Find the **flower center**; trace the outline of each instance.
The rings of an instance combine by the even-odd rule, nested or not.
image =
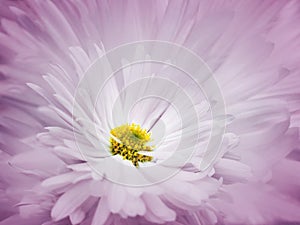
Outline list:
[[[110,139],[110,149],[113,156],[118,154],[122,156],[124,160],[130,160],[134,166],[138,167],[140,162],[147,162],[151,161],[154,157],[144,155],[139,153],[139,151],[152,151],[155,146],[149,146],[145,145],[151,140],[151,134],[146,129],[142,129],[139,125],[132,123],[131,125],[127,124],[115,128],[110,131],[112,136]]]

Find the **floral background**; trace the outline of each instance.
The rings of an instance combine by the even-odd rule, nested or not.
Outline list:
[[[300,225],[300,147],[299,137],[300,115],[300,1],[244,0],[204,1],[88,0],[1,0],[0,5],[0,179],[0,225],[110,225],[170,224],[179,225],[270,225]],[[111,117],[113,113],[112,104],[125,86],[138,79],[149,67],[137,66],[121,71],[106,87],[103,98],[96,107],[97,126],[101,132],[96,135],[89,130],[92,112],[88,87],[78,105],[85,113],[83,118],[74,118],[72,112],[74,99],[78,84],[94,61],[119,45],[146,40],[163,41],[185,47],[201,58],[210,69],[222,92],[226,108],[226,115],[220,115],[219,119],[225,121],[226,127],[219,153],[208,169],[201,171],[199,166],[204,157],[209,131],[212,121],[209,115],[211,107],[200,92],[193,92],[192,84],[175,72],[164,77],[175,81],[183,90],[189,90],[195,101],[195,108],[200,120],[200,126],[191,132],[201,137],[191,160],[175,175],[166,181],[148,186],[133,187],[111,182],[108,178],[112,172],[122,174],[118,167],[109,161],[113,156],[102,155],[102,150],[109,147],[109,139],[106,135],[114,126]],[[166,138],[159,149],[153,151],[154,161],[148,164],[157,165],[174,149],[181,130],[174,109],[166,109],[166,102],[146,101],[130,115],[130,122],[136,122],[150,129],[152,119],[158,118],[165,127]],[[80,142],[85,155],[98,166],[104,168],[103,176],[97,174],[79,152],[76,141]],[[151,73],[168,73],[169,69],[152,66]],[[139,175],[139,169],[131,165],[135,175]],[[145,91],[148,87],[140,87],[138,91]],[[76,132],[77,140],[73,139]]]

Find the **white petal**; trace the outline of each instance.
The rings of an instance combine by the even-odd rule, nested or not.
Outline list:
[[[156,216],[161,219],[165,221],[174,221],[176,217],[176,213],[173,210],[166,206],[158,196],[147,194],[143,194],[143,198],[146,204],[148,209]]]
[[[110,214],[110,212],[107,207],[107,202],[105,198],[101,198],[99,201],[98,205],[94,214],[93,220],[91,225],[104,225],[108,218]]]
[[[89,194],[86,190],[87,186],[88,188],[88,183],[84,182],[83,182],[74,186],[70,189],[65,192],[57,201],[52,209],[51,213],[51,217],[56,221],[60,220],[70,215],[88,198]]]

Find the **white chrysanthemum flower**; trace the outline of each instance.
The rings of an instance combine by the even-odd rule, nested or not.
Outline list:
[[[3,1],[1,8],[1,31],[0,35],[1,53],[1,139],[1,224],[55,225],[78,224],[84,225],[119,224],[266,224],[284,221],[300,221],[298,196],[299,178],[299,102],[299,31],[297,27],[299,18],[299,2],[247,1],[243,2],[153,1],[116,2],[96,1],[38,1]],[[196,69],[200,62],[182,57],[185,51],[175,52],[162,50],[155,45],[147,51],[146,40],[153,40],[196,53],[208,66],[202,65],[201,73]],[[135,59],[144,57],[140,63],[130,64],[130,58],[120,55],[120,61],[107,57],[113,49],[119,49],[129,43],[139,43],[146,48],[128,53]],[[220,112],[220,99],[215,88],[211,88],[213,77],[222,91],[226,107],[226,113]],[[167,56],[163,62],[151,62],[152,53],[162,57]],[[176,65],[187,66],[187,70],[171,66],[175,57]],[[185,73],[190,69],[198,74],[197,78]],[[222,146],[211,139],[222,136]],[[105,59],[111,67],[117,62],[119,69],[106,67]],[[214,133],[214,127],[221,132],[226,124],[226,132]]]
[[[43,143],[53,149],[55,154],[65,161],[67,170],[59,175],[50,177],[42,182],[42,190],[55,191],[65,188],[69,188],[56,202],[51,212],[52,218],[56,221],[69,217],[73,223],[80,223],[87,211],[83,209],[85,204],[90,201],[97,206],[92,224],[98,224],[105,223],[110,216],[124,218],[142,216],[149,222],[158,223],[163,223],[176,220],[176,210],[193,210],[211,195],[215,193],[221,184],[221,180],[210,178],[214,173],[213,167],[200,172],[200,163],[203,158],[210,133],[209,105],[195,85],[188,78],[175,80],[185,75],[163,64],[155,67],[138,64],[127,67],[106,81],[101,91],[101,86],[104,75],[97,62],[88,70],[84,76],[89,77],[91,71],[96,73],[74,89],[70,88],[58,79],[54,74],[59,74],[59,70],[43,77],[52,88],[54,97],[49,97],[43,88],[32,83],[27,84],[51,102],[50,107],[43,107],[42,110],[47,110],[47,116],[51,110],[59,115],[55,120],[59,123],[61,119],[65,126],[46,127],[48,132],[39,134],[38,138]],[[80,58],[74,58],[74,64],[80,67],[80,63],[85,61],[87,66],[92,64],[92,59],[81,57],[83,50],[77,47],[70,50]],[[238,165],[240,179],[247,179],[251,174],[249,167],[240,163]],[[189,98],[185,99],[180,88],[191,93],[196,102],[191,104]],[[174,104],[181,104],[181,115],[177,113]],[[168,76],[159,76],[154,74],[156,69],[162,74],[171,74]],[[96,96],[93,92],[93,86],[100,90]],[[79,72],[87,70],[82,64]],[[52,143],[53,138],[62,144]],[[198,127],[198,116],[202,121]],[[216,119],[224,121],[225,116]],[[98,97],[95,106],[94,97]],[[232,140],[232,136],[228,136],[228,140]],[[234,164],[228,164],[229,169]],[[182,86],[175,86],[176,82]],[[200,190],[197,185],[203,186]],[[100,83],[96,81],[100,77]],[[69,186],[71,181],[73,185]]]

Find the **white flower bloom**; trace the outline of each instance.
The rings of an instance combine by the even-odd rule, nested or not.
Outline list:
[[[231,2],[127,1],[35,1],[4,1],[1,6],[0,59],[1,139],[0,170],[1,224],[47,225],[172,224],[266,224],[289,221],[300,221],[298,196],[299,192],[299,91],[299,3],[294,1],[283,2],[259,1]],[[110,55],[127,47],[140,46],[133,50]],[[188,58],[188,52],[199,57],[201,62]],[[174,46],[167,52],[162,46]],[[226,107],[223,112],[223,99]]]

